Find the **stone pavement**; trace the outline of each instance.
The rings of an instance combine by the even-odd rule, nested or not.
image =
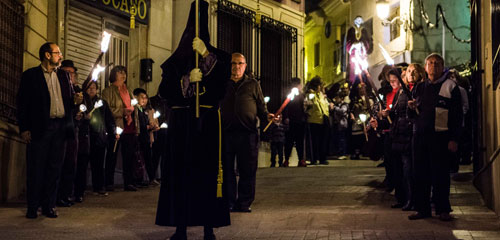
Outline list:
[[[394,202],[392,195],[379,187],[384,175],[384,168],[376,168],[377,162],[357,160],[330,161],[330,166],[316,166],[305,168],[259,168],[257,179],[257,192],[252,213],[231,213],[232,225],[214,230],[219,239],[292,239],[417,239],[421,240],[438,239],[488,240],[500,239],[500,222],[495,213],[483,206],[480,195],[471,184],[470,167],[466,167],[459,175],[461,181],[452,181],[451,198],[455,220],[451,222],[441,222],[436,218],[413,221],[406,219],[409,213],[388,207]],[[154,222],[158,192],[158,187],[132,192],[113,191],[108,197],[86,196],[85,202],[69,208],[59,208],[59,219],[49,219],[42,216],[35,220],[24,219],[25,210],[24,203],[0,205],[0,239],[156,239],[166,239],[173,233],[174,228],[154,226]],[[189,239],[202,239],[202,227],[188,228]]]

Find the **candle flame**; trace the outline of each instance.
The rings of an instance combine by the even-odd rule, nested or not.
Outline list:
[[[270,97],[269,96],[265,96],[267,97],[264,97],[264,102],[267,103],[270,101]]]
[[[101,72],[105,70],[105,67],[103,67],[99,65],[98,64],[94,70],[93,69],[92,75],[92,79],[93,81],[97,81],[100,71]]]
[[[169,127],[168,126],[166,123],[162,123],[160,127],[160,128],[164,129]]]
[[[101,48],[101,52],[107,52],[109,45],[111,34],[106,32],[105,30],[102,34]]]
[[[387,51],[383,48],[383,47],[379,42],[379,46],[381,49],[382,55],[383,55],[385,59],[387,64],[390,65],[394,65],[394,61],[390,56]]]
[[[98,100],[94,105],[94,109],[97,108],[101,107],[102,105],[103,107],[103,103],[102,100]]]
[[[134,98],[131,100],[131,106],[134,106],[138,104],[138,100]]]
[[[367,118],[367,115],[365,114],[359,114],[359,117],[362,122],[365,122]]]
[[[156,111],[155,112],[153,116],[155,120],[156,119],[160,117],[161,116],[160,112]]]
[[[123,131],[123,129],[119,127],[116,127],[116,134],[121,135]]]
[[[310,93],[308,96],[310,101],[311,100],[315,97],[315,94],[314,93]]]
[[[87,111],[87,107],[83,104],[82,104],[79,106],[80,112],[84,112]]]

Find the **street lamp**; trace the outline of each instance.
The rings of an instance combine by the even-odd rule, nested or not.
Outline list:
[[[390,5],[388,1],[386,0],[378,0],[376,3],[376,7],[377,15],[381,20],[382,25],[387,26],[391,25],[395,23],[399,25],[401,25],[405,24],[406,19],[402,18],[399,16],[397,16],[390,20],[386,20],[389,16],[390,10]]]
[[[390,6],[388,1],[386,0],[378,0],[376,3],[376,9],[378,17],[383,20],[386,20],[389,15],[390,10]]]

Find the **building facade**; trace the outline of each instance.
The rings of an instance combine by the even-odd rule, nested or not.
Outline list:
[[[373,78],[377,77],[386,61],[379,46],[380,45],[385,49],[396,63],[404,62],[409,63],[421,63],[429,53],[436,52],[445,55],[445,66],[456,66],[470,62],[470,43],[459,41],[470,39],[470,12],[467,0],[454,1],[454,5],[444,0],[423,1],[419,0],[387,0],[390,7],[388,18],[384,21],[377,16],[376,5],[377,1],[363,0],[324,0],[319,3],[319,8],[308,14],[306,22],[306,75],[308,79],[317,75],[321,76],[328,84],[343,80],[346,76],[345,36],[347,32],[353,25],[353,19],[360,15],[364,21],[363,26],[372,38],[373,42],[373,51],[368,55],[369,71]],[[449,30],[445,28],[443,32],[443,20],[440,18],[438,28],[429,28],[421,14],[422,5],[432,23],[436,23],[436,8],[438,4],[442,6],[447,23],[459,40],[454,39]],[[393,19],[392,23],[386,23]]]
[[[15,98],[22,71],[40,64],[38,57],[38,49],[44,42],[51,41],[59,45],[65,59],[73,60],[78,69],[80,85],[86,79],[100,52],[101,32],[106,31],[112,34],[109,49],[104,55],[101,65],[110,66],[99,77],[98,82],[101,90],[109,85],[109,70],[115,65],[124,65],[128,68],[127,84],[130,89],[141,87],[145,89],[150,96],[155,96],[161,80],[161,71],[160,66],[175,50],[185,28],[191,1],[179,0],[39,0],[32,1],[16,0],[0,0],[2,15],[0,25],[10,34],[1,34],[0,45],[10,51],[0,56],[0,67],[3,76],[0,81],[0,202],[13,201],[22,201],[24,197],[26,173],[25,143],[20,139],[15,117]],[[210,5],[209,9],[211,44],[229,52],[238,51],[248,54],[250,68],[275,98],[281,97],[283,83],[296,76],[303,77],[303,62],[298,53],[303,47],[304,0],[238,0],[232,1],[218,0],[208,0]],[[282,37],[274,46],[280,46],[279,59],[285,59],[271,69],[267,69],[262,65],[275,59],[266,59],[261,49],[269,47],[261,40],[270,38],[265,34]],[[250,17],[250,31],[244,31],[244,21],[233,29],[239,29],[239,35],[223,29],[231,27],[227,21],[228,15],[234,14],[231,9],[245,9]],[[150,78],[141,77],[141,71],[148,70],[147,66],[141,66],[141,60],[152,63]],[[278,92],[272,92],[275,86],[279,86]]]

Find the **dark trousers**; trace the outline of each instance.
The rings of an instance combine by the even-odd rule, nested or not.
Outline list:
[[[225,161],[227,161],[227,168],[224,172],[225,181],[228,185],[228,195],[230,206],[236,206],[244,208],[250,207],[255,197],[256,174],[258,161],[258,150],[259,138],[256,132],[233,131],[231,132],[225,132],[224,138],[225,146]],[[239,181],[236,180],[235,163],[239,174]]]
[[[118,144],[117,149],[121,149],[123,172],[124,186],[130,185],[134,185],[133,168],[134,164],[136,160],[137,142],[137,138],[135,133],[125,133],[120,136]],[[106,157],[105,170],[105,186],[114,186],[114,175],[116,166],[117,158],[117,154],[113,152],[115,142],[111,140],[108,149],[108,153]]]
[[[160,129],[157,133],[155,141],[152,146],[152,172],[156,173],[161,159],[162,163],[163,163],[166,158],[167,151],[167,147],[165,147],[166,141],[167,129]],[[159,177],[155,175],[157,178]],[[162,175],[162,173],[159,174]],[[164,168],[159,168],[162,169]],[[149,179],[152,180],[154,179]]]
[[[331,146],[335,149],[333,153],[339,156],[343,156],[347,154],[347,129],[345,128],[341,128],[337,126],[335,126],[336,129],[333,130],[332,135],[332,140],[331,142],[333,146]]]
[[[290,122],[289,129],[285,134],[285,144],[284,146],[285,160],[288,161],[291,155],[294,144],[297,152],[298,160],[304,160],[304,139],[305,123],[303,122]]]
[[[60,178],[59,185],[57,200],[58,199],[66,200],[72,196],[75,178],[76,170],[76,166],[78,151],[78,138],[76,137],[75,138],[67,139],[66,142],[65,155]],[[75,136],[78,136],[78,131],[76,131]]]
[[[32,139],[31,143],[27,145],[27,204],[29,209],[36,209],[40,206],[45,209],[54,208],[55,206],[58,186],[62,165],[64,160],[65,142],[65,132],[64,127],[65,123],[63,119],[50,119],[47,128],[39,139]]]
[[[384,139],[384,167],[386,172],[385,183],[387,188],[391,189],[395,187],[394,176],[394,168],[395,162],[394,158],[395,156],[392,150],[392,139],[389,135],[389,133],[385,133],[384,135],[383,133]]]
[[[317,159],[320,162],[326,162],[327,146],[328,146],[327,135],[328,128],[326,124],[318,124],[310,123],[310,127],[312,142],[312,154],[313,158],[311,158],[311,162],[312,164],[316,163]]]
[[[90,163],[92,178],[92,187],[94,192],[104,191],[104,164],[106,149],[103,145],[93,144],[96,142],[91,136],[90,143],[90,154],[79,154],[78,159],[77,166],[77,170],[75,182],[75,197],[83,197],[87,184],[87,174],[88,164]]]
[[[431,192],[431,188],[433,195],[432,197],[435,204],[435,208],[436,214],[447,213],[451,212],[451,208],[449,200],[450,188],[450,179],[449,175],[450,165],[450,160],[448,152],[448,148],[449,136],[448,132],[440,132],[436,133],[418,134],[415,138],[415,154],[416,158],[414,163],[415,189],[415,206],[417,211],[424,214],[431,214],[431,206],[430,202]]]
[[[147,138],[139,136],[139,146],[141,154],[143,158],[146,171],[148,175],[149,181],[156,179],[156,177],[157,163],[155,168],[153,165],[152,158],[152,150],[149,138],[149,133],[147,137]]]
[[[393,156],[392,160],[393,180],[395,191],[395,196],[398,203],[406,204],[412,202],[413,183],[412,164],[413,164],[411,152],[409,148],[408,151],[403,152],[399,152],[393,151]]]
[[[278,155],[278,163],[280,167],[282,166],[283,162],[283,151],[284,143],[282,142],[271,142],[271,165],[274,166],[276,162],[276,155]]]

